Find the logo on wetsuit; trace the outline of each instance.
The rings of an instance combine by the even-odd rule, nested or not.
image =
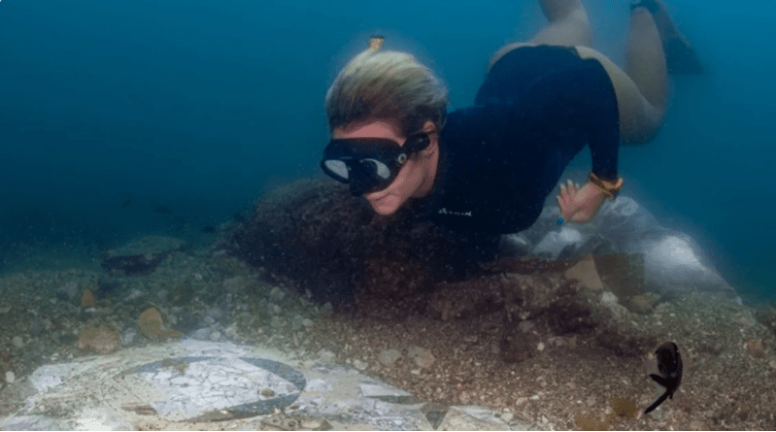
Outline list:
[[[443,208],[438,211],[438,214],[449,215],[459,216],[472,217],[472,212],[470,211],[465,212],[455,211],[450,211],[445,208]]]

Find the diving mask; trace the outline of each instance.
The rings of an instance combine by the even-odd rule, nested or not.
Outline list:
[[[332,140],[325,149],[321,166],[324,172],[334,179],[344,183],[348,183],[353,196],[358,196],[386,189],[394,181],[402,167],[412,154],[424,149],[431,143],[427,133],[421,132],[408,136],[403,146],[393,140],[385,138],[361,138],[339,139]]]

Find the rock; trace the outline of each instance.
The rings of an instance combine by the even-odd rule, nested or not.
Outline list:
[[[212,341],[219,341],[217,340],[221,339],[221,333],[218,331],[214,331],[210,334],[209,339]]]
[[[749,340],[751,341],[746,342],[745,347],[747,351],[752,357],[760,359],[765,358],[766,354],[766,350],[762,339]]]
[[[241,276],[238,276],[224,280],[222,285],[225,291],[233,293],[238,292],[244,285],[243,280]]]
[[[208,340],[211,332],[211,329],[207,328],[201,328],[192,333],[191,336],[193,339],[200,340]]]
[[[435,361],[435,357],[433,355],[430,350],[425,350],[415,357],[414,360],[415,364],[421,368],[427,369],[431,367]]]
[[[119,334],[115,331],[106,326],[95,327],[87,323],[79,329],[78,336],[77,347],[82,350],[89,349],[103,355],[108,354],[116,350],[120,345],[121,339]]]
[[[12,343],[14,347],[18,348],[22,348],[24,345],[24,343],[22,337],[18,336],[14,336],[12,340]]]
[[[333,363],[336,359],[336,355],[332,352],[328,350],[324,349],[321,349],[317,354],[318,358],[321,363]]]
[[[93,293],[88,289],[84,289],[82,294],[81,301],[81,308],[83,309],[87,309],[95,306],[95,299]]]
[[[386,367],[390,367],[394,365],[399,358],[401,358],[401,354],[398,350],[392,349],[387,349],[389,350],[384,350],[379,353],[378,357],[378,361]]]
[[[631,311],[635,313],[645,315],[651,313],[660,298],[660,295],[653,293],[645,293],[631,297],[624,305]]]
[[[68,301],[71,301],[76,295],[78,291],[78,285],[75,281],[71,281],[66,284],[58,289],[58,293],[59,292],[63,293],[66,297]]]
[[[321,307],[320,312],[320,316],[324,318],[328,318],[332,316],[333,314],[333,307],[331,303],[327,302]]]
[[[31,322],[29,326],[29,330],[30,334],[35,335],[40,335],[44,330],[48,330],[52,327],[52,323],[48,320],[37,318]]]
[[[274,287],[271,291],[269,295],[269,300],[273,302],[281,302],[285,297],[285,292],[278,287]]]
[[[306,318],[302,320],[302,325],[306,328],[311,328],[314,324],[315,323],[311,320],[307,318]]]
[[[139,319],[139,326],[140,330],[144,335],[153,340],[182,337],[182,333],[175,330],[168,329],[164,327],[161,314],[159,312],[156,308],[150,307],[141,313]]]
[[[507,423],[511,422],[514,417],[513,413],[507,412],[501,415],[501,419],[506,423]]]
[[[292,332],[297,332],[304,328],[303,319],[301,316],[297,315],[292,321],[291,319],[291,328]]]
[[[603,290],[604,287],[600,277],[597,272],[595,262],[592,255],[588,255],[571,268],[565,271],[564,276],[570,280],[575,280],[581,283],[585,288],[598,291]]]
[[[284,326],[285,325],[285,321],[281,318],[276,315],[271,317],[270,322],[270,326],[276,329],[278,329]]]
[[[174,238],[161,236],[145,236],[117,248],[108,251],[106,259],[102,261],[101,265],[106,271],[113,272],[122,272],[127,275],[137,275],[150,273],[157,267],[160,262],[172,252],[179,249],[183,245],[182,241]]]
[[[413,359],[425,351],[425,349],[421,347],[417,346],[411,346],[408,350],[408,358]]]
[[[314,430],[318,430],[321,426],[322,422],[319,420],[306,420],[302,421],[301,426],[306,429]]]
[[[628,312],[626,308],[618,303],[618,299],[616,295],[608,291],[604,291],[601,296],[601,303],[608,308],[612,312],[614,316],[621,319],[627,316]]]
[[[128,328],[123,334],[121,340],[122,338],[122,343],[125,347],[129,345],[133,342],[135,337],[137,333],[135,329],[133,328]]]
[[[357,370],[362,371],[366,370],[368,366],[368,364],[367,363],[357,359],[353,361],[353,365]]]
[[[596,269],[606,289],[610,290],[619,298],[624,298],[631,297],[642,294],[646,292],[646,272],[643,254],[628,254],[620,253],[614,254],[595,255],[595,261]]]
[[[11,384],[15,382],[15,374],[11,371],[7,371],[5,374],[5,379],[6,383]]]

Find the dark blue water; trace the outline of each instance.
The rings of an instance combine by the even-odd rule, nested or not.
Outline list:
[[[30,243],[56,246],[81,242],[109,246],[139,232],[163,232],[172,228],[193,230],[226,221],[275,185],[317,173],[320,152],[328,137],[322,103],[328,85],[342,64],[364,47],[371,33],[387,35],[386,48],[410,51],[440,74],[449,86],[454,107],[471,103],[490,55],[506,42],[528,39],[545,23],[534,1],[490,1],[486,3],[396,0],[391,2],[222,0],[111,1],[99,0],[0,0],[0,245]],[[776,0],[753,0],[735,4],[715,0],[669,1],[672,13],[708,68],[708,74],[674,78],[671,110],[659,138],[649,145],[622,149],[620,167],[628,194],[640,201],[667,226],[688,232],[701,244],[728,281],[747,298],[776,299],[774,260],[776,192],[771,181],[776,149],[776,58],[773,54],[772,24],[776,21]],[[596,48],[621,63],[628,21],[628,2],[623,0],[585,1],[593,23]]]

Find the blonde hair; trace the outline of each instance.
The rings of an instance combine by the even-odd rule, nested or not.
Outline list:
[[[420,130],[427,121],[432,121],[439,132],[444,125],[448,101],[447,90],[439,79],[426,67],[422,65],[410,54],[393,51],[379,52],[382,40],[376,43],[373,37],[369,48],[352,59],[338,75],[326,94],[325,105],[330,130],[341,127],[346,127],[356,122],[374,119],[394,121],[405,136]]]

